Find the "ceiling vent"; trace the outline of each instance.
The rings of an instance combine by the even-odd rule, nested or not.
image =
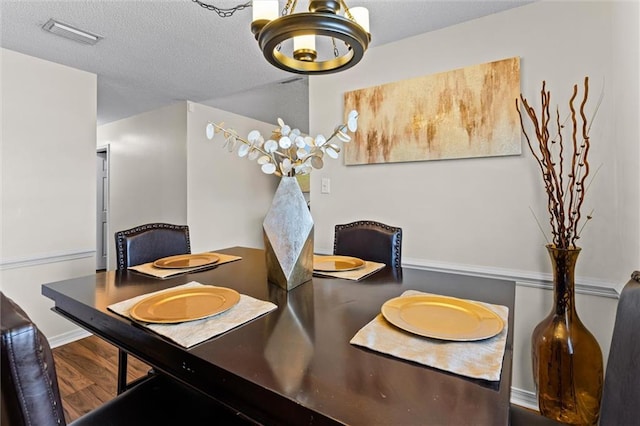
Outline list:
[[[73,27],[73,26],[51,19],[45,23],[42,28],[47,31],[60,36],[64,37],[68,39],[87,44],[94,45],[104,37]]]

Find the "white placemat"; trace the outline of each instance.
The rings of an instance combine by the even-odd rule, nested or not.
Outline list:
[[[499,381],[502,367],[508,329],[508,319],[509,309],[505,306],[473,301],[490,309],[500,316],[505,324],[503,330],[497,335],[488,339],[468,342],[448,341],[433,339],[412,334],[398,328],[391,324],[380,314],[355,334],[350,343],[400,358],[464,376],[492,381]],[[403,296],[430,294],[412,290],[404,291]]]
[[[188,348],[230,330],[269,312],[277,308],[276,304],[241,294],[239,302],[227,311],[217,315],[199,320],[191,321],[175,324],[161,324],[137,322],[163,336],[168,338],[182,346]],[[135,297],[124,301],[109,305],[108,309],[118,314],[129,318],[129,312],[136,303],[147,297],[157,294],[178,289],[205,286],[197,282],[192,282],[179,286]]]
[[[380,263],[368,261],[365,261],[365,265],[358,269],[346,271],[333,272],[323,271],[318,271],[314,270],[313,273],[315,276],[333,277],[357,281],[361,280],[384,268],[386,266],[384,263]]]
[[[163,279],[171,277],[176,275],[188,273],[197,272],[201,270],[210,269],[220,265],[242,259],[238,256],[219,253],[211,253],[219,257],[219,261],[214,264],[205,265],[197,267],[185,268],[173,268],[169,269],[165,268],[158,268],[153,266],[153,262],[137,265],[127,268],[137,272]]]

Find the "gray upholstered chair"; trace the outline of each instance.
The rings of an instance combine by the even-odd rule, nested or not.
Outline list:
[[[131,266],[137,265],[154,261],[161,258],[181,254],[187,254],[191,252],[190,244],[189,229],[187,225],[176,225],[164,223],[150,223],[115,233],[115,238],[117,261],[117,270],[124,270]]]
[[[619,299],[604,383],[599,426],[610,426],[635,425],[640,424],[640,271],[636,271],[631,275],[631,279],[624,287]],[[535,413],[516,406],[511,406],[511,424],[518,426],[556,425],[561,424]]]
[[[365,260],[379,262],[396,268],[401,267],[402,228],[390,226],[376,221],[365,220],[344,224],[335,225],[334,244],[333,254],[357,257]]]
[[[149,223],[115,233],[116,256],[117,262],[117,270],[125,270],[129,267],[150,262],[173,255],[186,254],[191,253],[189,230],[188,225],[178,225],[163,223]],[[127,353],[118,348],[118,394],[126,388],[127,362]]]
[[[37,327],[17,304],[0,292],[1,363],[0,422],[3,426],[57,426],[66,425],[53,355],[47,340]],[[73,421],[73,426],[179,425],[227,424],[232,425],[248,424],[245,418],[214,400],[164,375],[155,374],[148,377],[98,408]]]
[[[632,275],[631,279],[625,286],[620,296],[608,359],[604,385],[600,422],[600,426],[606,426],[640,424],[640,271],[635,271]]]

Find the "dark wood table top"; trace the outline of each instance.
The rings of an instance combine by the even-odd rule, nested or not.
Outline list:
[[[128,271],[112,271],[43,285],[41,293],[55,301],[54,310],[88,330],[143,360],[159,370],[178,378],[242,411],[259,422],[267,424],[294,424],[477,425],[507,425],[509,417],[515,282],[411,269],[384,269],[360,282],[338,279],[316,277],[289,292],[267,282],[263,250],[235,247],[218,251],[241,256],[242,260],[222,265],[208,270],[163,280]],[[378,314],[383,303],[409,289],[489,302],[509,306],[509,329],[500,383],[472,379],[402,360],[349,344],[354,334]],[[235,288],[238,292],[278,304],[278,309],[242,326],[188,349],[183,348],[128,320],[107,310],[108,305],[143,294],[191,282]]]

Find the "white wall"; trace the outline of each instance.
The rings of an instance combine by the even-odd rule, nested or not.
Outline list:
[[[620,242],[623,249],[618,251],[621,265],[635,265],[635,269],[640,269],[640,221],[637,214],[640,209],[640,125],[638,105],[640,96],[640,20],[640,2],[635,1],[613,9],[612,20],[612,69],[613,79],[610,83],[612,98],[616,100],[613,104],[612,126],[614,134],[610,142],[614,145],[616,154],[615,181],[617,190],[615,196],[615,222],[622,224],[616,230],[613,243]],[[635,249],[627,249],[628,242],[636,240]],[[617,286],[620,291],[625,282],[624,281]]]
[[[627,281],[632,270],[640,268],[640,224],[638,151],[638,2],[549,2],[543,1],[369,50],[360,64],[344,73],[310,78],[310,133],[327,131],[342,119],[344,92],[516,56],[521,57],[521,90],[528,99],[536,99],[544,79],[555,100],[567,104],[573,84],[580,84],[586,74],[590,77],[592,107],[603,89],[606,94],[591,132],[592,144],[591,156],[593,168],[602,165],[585,203],[585,211],[595,207],[594,217],[580,239],[583,249],[577,269],[578,283],[596,286],[591,293],[578,296],[578,312],[599,339],[606,359],[615,312],[615,290]],[[536,287],[548,282],[550,269],[543,236],[529,210],[529,205],[546,224],[546,200],[539,171],[524,142],[521,156],[356,166],[345,167],[341,162],[328,162],[321,171],[312,173],[311,202],[316,228],[316,251],[331,252],[334,224],[369,218],[404,228],[403,261],[405,265],[505,277],[518,281],[516,300],[516,320],[513,386],[532,397],[529,337],[533,328],[549,311],[550,292]],[[320,182],[322,177],[331,178],[331,194],[320,194]]]
[[[232,246],[243,246],[263,248],[262,223],[265,215],[270,206],[276,186],[279,182],[278,178],[263,174],[256,162],[241,158],[223,148],[224,137],[219,133],[213,140],[208,140],[205,135],[205,127],[209,121],[216,123],[224,122],[227,127],[235,129],[244,138],[253,129],[259,130],[266,138],[276,126],[196,103],[189,103],[187,142],[188,148],[188,218],[193,252],[203,251]]]
[[[114,232],[153,222],[163,222],[182,225],[187,223],[187,151],[186,138],[187,130],[186,102],[180,102],[173,105],[103,125],[98,127],[97,136],[98,146],[109,145],[109,211],[108,216],[109,228],[107,241],[109,269],[116,269]]]
[[[309,101],[308,78],[300,76],[288,78],[283,82],[278,82],[251,89],[246,91],[212,99],[201,103],[212,107],[231,112],[265,122],[276,122],[277,117],[281,118],[287,123],[291,123],[304,132],[308,132],[309,110]],[[278,117],[274,116],[276,110]]]
[[[190,225],[192,252],[197,252],[238,245],[262,248],[262,221],[269,206],[278,181],[274,177],[264,175],[256,164],[222,149],[222,139],[210,141],[205,138],[205,128],[208,121],[225,122],[243,134],[257,128],[267,135],[276,126],[195,103],[179,102],[177,104],[100,126],[97,134],[98,146],[110,146],[110,192],[108,249],[109,269],[115,269],[115,246],[113,234],[118,231],[151,222],[164,222]]]
[[[47,336],[63,336],[77,329],[73,324],[50,311],[52,302],[41,295],[40,284],[95,273],[95,230],[96,190],[95,186],[96,104],[96,75],[25,55],[6,49],[1,49],[2,131],[2,227],[0,277],[0,290],[20,304]]]

